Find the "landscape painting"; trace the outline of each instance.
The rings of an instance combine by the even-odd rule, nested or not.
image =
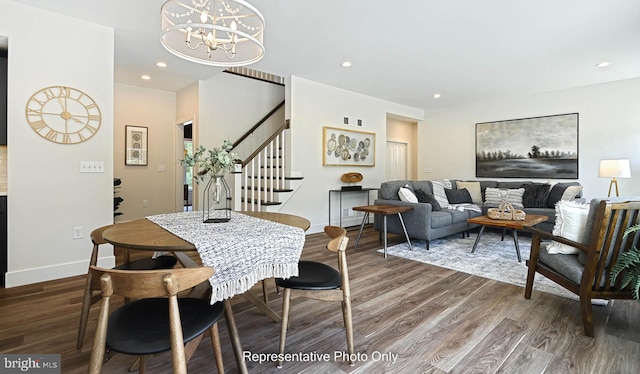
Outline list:
[[[476,177],[497,178],[529,178],[552,179],[578,179],[578,113],[567,114],[480,123],[476,123]]]

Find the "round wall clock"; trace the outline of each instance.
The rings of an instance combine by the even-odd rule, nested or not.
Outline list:
[[[82,91],[71,87],[63,86],[50,86],[35,92],[28,101],[26,107],[26,116],[30,126],[38,135],[52,142],[63,144],[74,144],[83,142],[89,139],[99,130],[102,118],[100,109],[94,100],[88,95]]]

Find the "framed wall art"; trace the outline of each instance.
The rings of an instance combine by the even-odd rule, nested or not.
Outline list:
[[[364,166],[371,167],[375,166],[375,133],[324,126],[323,129],[323,166]]]
[[[127,125],[126,127],[125,142],[125,165],[144,166],[148,164],[148,158],[147,160],[148,150],[147,148],[148,144],[148,128],[146,127],[133,126]]]
[[[481,123],[476,123],[476,177],[501,178],[578,179],[578,113],[565,114]]]

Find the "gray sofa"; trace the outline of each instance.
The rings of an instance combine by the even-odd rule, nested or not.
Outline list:
[[[413,210],[402,215],[409,237],[415,239],[426,240],[428,249],[431,240],[456,234],[465,233],[478,226],[467,223],[469,218],[486,214],[488,209],[493,206],[478,204],[483,212],[468,210],[463,211],[448,209],[434,210],[430,203],[414,203],[401,201],[398,195],[399,188],[408,184],[415,190],[421,190],[429,194],[433,194],[433,185],[429,180],[419,181],[400,180],[398,181],[382,182],[375,204],[397,205],[412,206]],[[482,201],[484,201],[485,191],[487,187],[506,189],[526,188],[543,183],[527,181],[507,181],[479,180],[482,193]],[[548,220],[538,225],[540,229],[551,232],[555,223],[555,210],[550,201],[548,206],[542,207],[529,207],[525,206],[523,210],[527,213],[547,216]],[[404,236],[400,222],[397,216],[387,216],[387,232]],[[374,225],[376,231],[383,232],[382,217],[376,217]],[[557,183],[561,189],[570,186],[581,185],[577,182]],[[451,180],[452,189],[456,189],[458,180]],[[578,200],[583,201],[581,193],[576,196]]]

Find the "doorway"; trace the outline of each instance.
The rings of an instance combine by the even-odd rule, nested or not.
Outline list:
[[[193,211],[193,167],[182,167],[183,171],[183,211]],[[183,124],[183,157],[187,155],[193,155],[193,123],[190,121]]]
[[[407,180],[407,154],[408,144],[400,142],[387,141],[386,152],[386,162],[387,160],[386,177],[386,181],[399,180]]]
[[[415,120],[395,115],[387,114],[386,132],[387,150],[386,159],[386,176],[387,180],[417,180],[418,174],[417,170],[418,160],[417,146],[418,132],[418,124]]]

